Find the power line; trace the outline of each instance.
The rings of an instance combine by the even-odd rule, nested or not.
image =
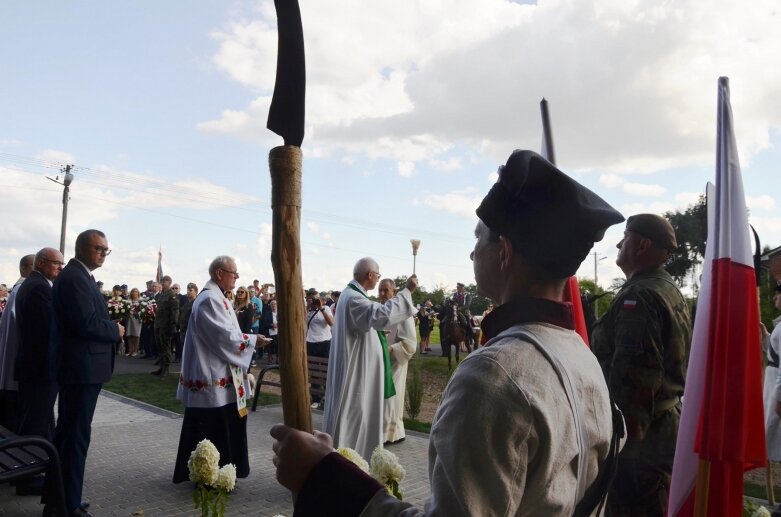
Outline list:
[[[220,207],[224,206],[226,200],[224,196],[215,195],[200,191],[188,193],[186,189],[161,180],[151,179],[138,175],[102,170],[81,166],[73,166],[72,171],[82,173],[95,179],[79,179],[85,182],[110,188],[149,195],[165,197],[174,196],[178,199],[194,202],[200,205],[207,204]],[[348,228],[405,236],[413,234],[437,241],[450,242],[464,242],[465,238],[443,233],[374,222],[369,226],[362,220],[334,214],[303,208],[302,212],[306,218],[314,222],[332,224]],[[63,162],[26,157],[0,152],[0,157],[50,169],[59,169],[67,164]],[[271,209],[251,206],[236,205],[236,209],[256,214],[271,215]],[[22,168],[6,165],[10,169],[32,174],[36,173]],[[147,188],[134,188],[141,181],[153,184]],[[108,178],[113,181],[100,181],[104,178]],[[254,201],[248,197],[247,203]]]

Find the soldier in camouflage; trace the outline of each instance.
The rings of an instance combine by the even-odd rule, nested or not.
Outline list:
[[[677,246],[674,230],[667,220],[654,214],[640,214],[628,218],[623,238],[617,245],[619,252],[616,262],[628,279],[613,301],[608,311],[596,324],[591,338],[592,348],[604,372],[612,397],[624,414],[628,434],[627,443],[619,455],[618,470],[607,500],[607,516],[665,516],[670,483],[691,337],[691,323],[687,304],[674,281],[662,266]]]
[[[160,368],[151,374],[164,377],[168,376],[171,360],[171,355],[172,351],[171,340],[175,327],[178,323],[179,315],[179,304],[177,294],[171,289],[172,283],[171,277],[166,275],[161,279],[162,289],[160,294],[157,298],[157,307],[154,325],[155,338],[159,348],[160,358]]]

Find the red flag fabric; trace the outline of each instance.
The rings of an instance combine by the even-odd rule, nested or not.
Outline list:
[[[564,300],[573,304],[573,313],[576,327],[576,331],[582,338],[587,346],[590,346],[590,343],[585,318],[585,316],[577,277],[573,276],[568,279],[567,285],[565,287]]]
[[[743,498],[743,471],[765,465],[766,460],[761,380],[761,366],[757,297],[744,192],[733,130],[728,78],[719,78],[716,184],[708,190],[708,238],[691,348],[667,514],[674,517],[694,515],[695,491],[707,489],[697,479],[697,467],[700,460],[711,462],[706,515],[725,516],[741,515]]]
[[[587,346],[590,346],[584,311],[582,303],[577,277],[573,276],[569,278],[564,290],[564,301],[572,303],[576,329],[577,333],[581,336]],[[546,158],[549,162],[555,165],[555,155],[547,101],[543,98],[540,105],[543,129],[543,136],[541,148],[541,155]]]

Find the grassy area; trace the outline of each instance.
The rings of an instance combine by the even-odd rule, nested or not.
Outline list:
[[[412,419],[404,418],[404,426],[406,430],[410,430],[425,433],[430,433],[431,427],[431,423],[421,422]]]
[[[767,495],[766,486],[758,484],[752,482],[746,481],[744,484],[744,495],[746,496],[753,497],[758,499],[767,500]],[[781,501],[781,491],[778,487],[774,487],[774,491],[776,502]]]
[[[176,398],[176,393],[178,382],[178,376],[172,375],[162,379],[144,373],[142,374],[128,374],[114,375],[109,383],[104,384],[103,388],[111,392],[180,414],[184,414],[184,408]],[[278,395],[262,392],[258,404],[263,405],[280,403],[281,399]]]

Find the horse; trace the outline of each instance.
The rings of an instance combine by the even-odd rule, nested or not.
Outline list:
[[[440,340],[443,357],[447,357],[448,361],[448,371],[452,370],[451,353],[451,346],[455,347],[455,356],[456,364],[458,364],[460,359],[459,355],[461,343],[466,342],[469,353],[472,351],[470,342],[459,319],[458,309],[456,305],[447,302],[440,313]]]

